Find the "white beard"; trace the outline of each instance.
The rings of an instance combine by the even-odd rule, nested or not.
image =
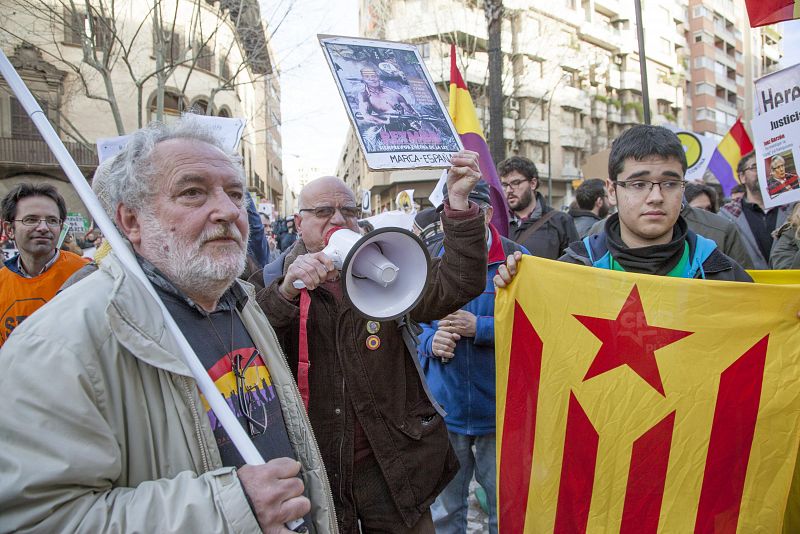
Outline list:
[[[235,224],[223,223],[217,224],[213,229],[204,231],[195,242],[187,243],[169,239],[170,233],[161,224],[154,213],[142,212],[140,221],[142,233],[150,236],[146,246],[143,242],[141,251],[142,255],[155,266],[177,287],[190,297],[197,295],[218,300],[244,270],[246,264],[247,236],[242,236]],[[238,247],[231,246],[214,252],[203,249],[203,245],[210,240],[222,237],[230,237],[236,240]]]

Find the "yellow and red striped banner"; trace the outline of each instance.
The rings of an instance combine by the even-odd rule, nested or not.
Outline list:
[[[498,513],[502,534],[607,532],[720,533],[780,532],[800,444],[800,297],[800,286],[691,280],[626,273],[573,265],[525,256],[511,288],[498,292],[495,311],[497,375]]]

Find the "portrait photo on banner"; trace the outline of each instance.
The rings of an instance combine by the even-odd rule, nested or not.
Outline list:
[[[450,156],[463,148],[456,130],[415,45],[346,37],[318,36],[324,53],[352,124],[357,134],[369,168],[376,169],[437,168],[449,166]]]

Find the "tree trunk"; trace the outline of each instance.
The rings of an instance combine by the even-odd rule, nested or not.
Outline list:
[[[484,4],[485,16],[487,22],[488,36],[488,59],[489,81],[488,86],[489,108],[489,149],[496,164],[505,158],[505,142],[503,132],[503,95],[502,82],[503,60],[501,45],[501,36],[503,5],[502,0],[485,0]]]

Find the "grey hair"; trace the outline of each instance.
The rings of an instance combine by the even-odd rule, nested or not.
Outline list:
[[[776,163],[783,163],[785,166],[785,160],[782,156],[778,155],[775,156],[774,155],[770,161],[770,165],[771,169]]]
[[[92,184],[93,189],[103,207],[113,221],[120,203],[138,212],[145,208],[157,189],[153,182],[157,169],[152,160],[152,153],[159,143],[172,139],[184,139],[207,143],[221,150],[229,159],[232,165],[237,169],[243,184],[246,185],[241,156],[229,150],[220,139],[213,135],[206,124],[197,119],[194,114],[187,114],[173,123],[165,124],[153,121],[147,126],[131,134],[131,138],[122,151],[102,163],[96,170]]]

